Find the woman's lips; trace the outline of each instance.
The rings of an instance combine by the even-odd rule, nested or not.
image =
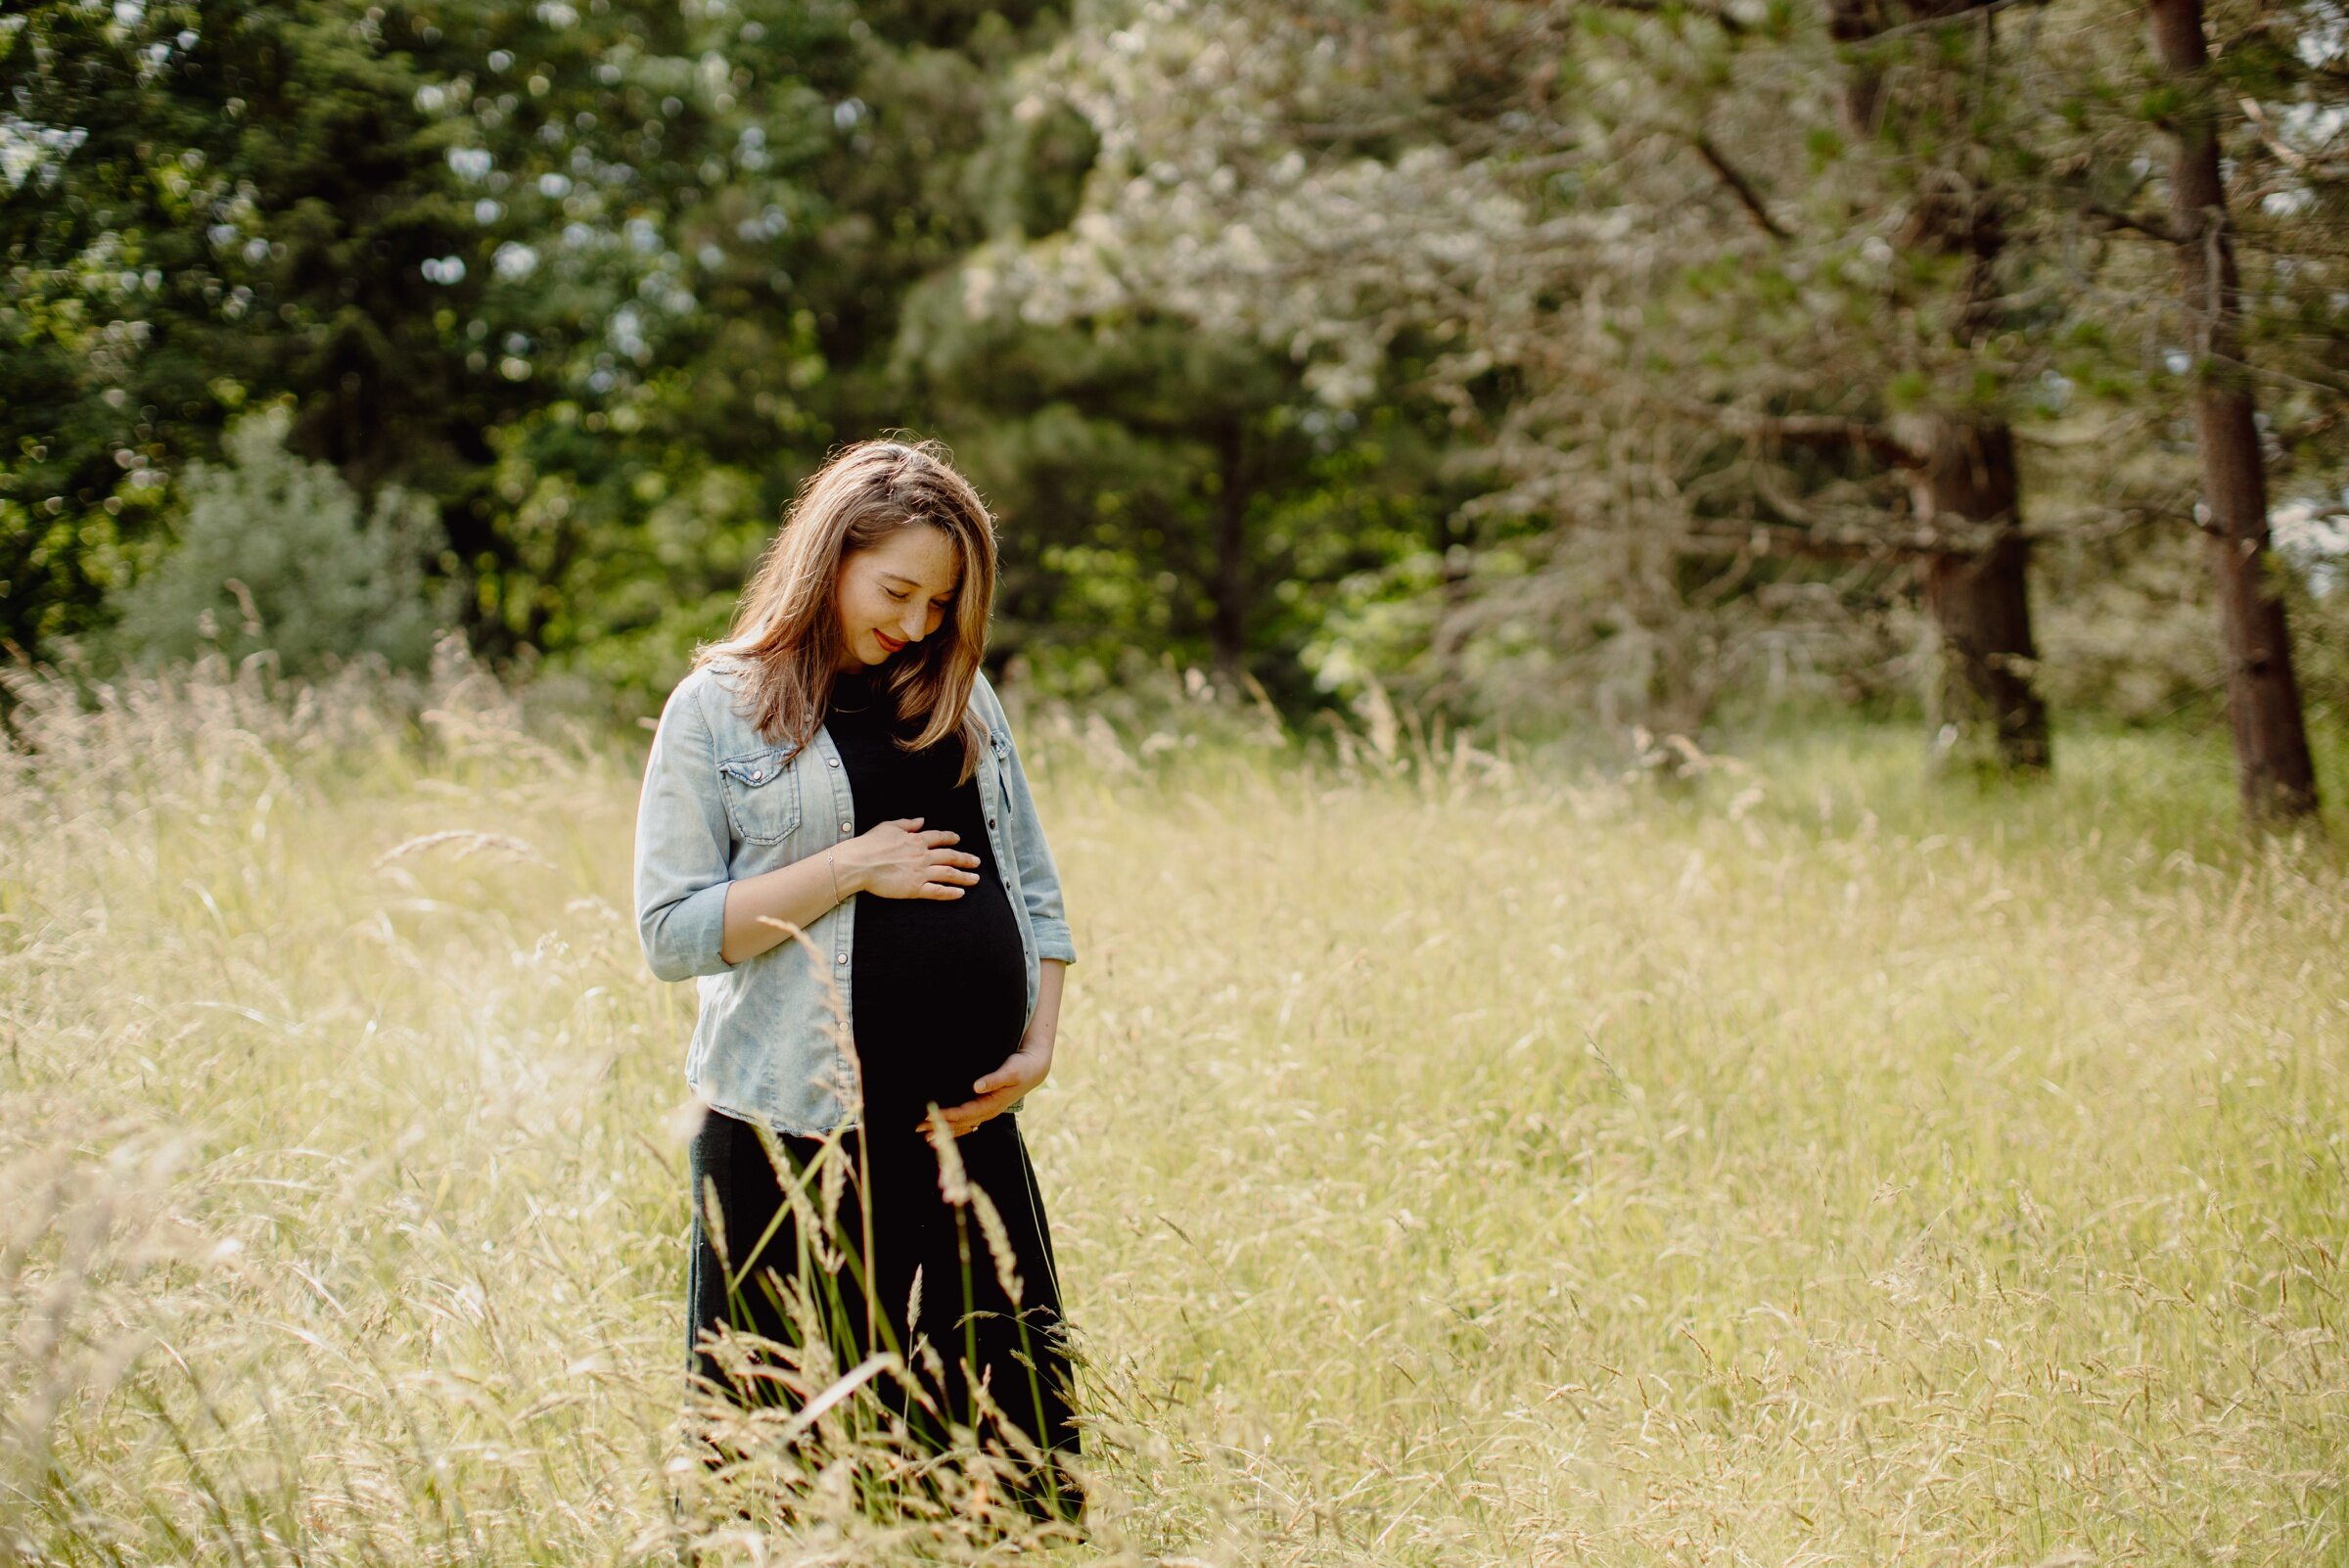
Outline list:
[[[888,652],[895,653],[904,646],[904,642],[892,639],[886,634],[876,630],[874,634],[877,640]]]

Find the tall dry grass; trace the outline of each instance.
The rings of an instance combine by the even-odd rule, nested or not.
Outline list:
[[[2339,1330],[2349,1217],[2349,882],[2336,850],[2241,844],[2227,825],[2224,761],[2159,738],[2075,738],[2054,788],[2015,801],[1921,788],[1909,745],[1865,734],[1608,778],[1421,739],[1382,715],[1315,762],[1257,732],[1134,732],[1036,712],[1021,731],[1068,889],[1080,947],[1054,1079],[1025,1110],[1082,1356],[1090,1540],[1028,1536],[1022,1557],[1305,1563],[2313,1562],[2349,1560],[2349,1366]],[[0,788],[0,1560],[111,1565],[670,1561],[693,1531],[715,1556],[766,1561],[997,1560],[1018,1545],[953,1514],[892,1516],[835,1471],[803,1487],[792,1532],[729,1528],[725,1495],[684,1487],[684,1044],[693,995],[645,976],[626,904],[635,753],[538,724],[459,662],[422,688],[272,693],[253,674],[116,687],[95,713],[31,686]]]

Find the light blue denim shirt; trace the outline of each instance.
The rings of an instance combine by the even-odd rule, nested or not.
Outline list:
[[[744,715],[744,668],[722,658],[688,673],[667,700],[650,752],[639,805],[634,854],[634,895],[641,945],[653,973],[664,981],[697,980],[700,1006],[684,1068],[688,1085],[717,1110],[796,1135],[821,1134],[857,1121],[852,992],[854,896],[805,927],[806,942],[790,939],[733,965],[719,955],[727,884],[816,854],[854,836],[855,816],[847,773],[832,736],[824,727],[795,756],[763,737]],[[976,773],[990,845],[1017,917],[1025,959],[1029,1024],[1038,1003],[1039,959],[1076,959],[1059,880],[999,699],[982,672],[971,703],[990,733]]]

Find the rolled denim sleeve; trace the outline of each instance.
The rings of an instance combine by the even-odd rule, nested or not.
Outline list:
[[[670,693],[656,730],[639,801],[634,853],[634,894],[641,945],[653,974],[662,981],[674,982],[732,969],[721,955],[725,899],[729,881],[731,831],[717,785],[712,736],[689,678]]]
[[[1060,880],[1008,723],[998,699],[993,704],[992,721],[1000,726],[1005,740],[1005,777],[1010,800],[1009,844],[1017,862],[1021,884],[1039,957],[1073,964],[1077,960],[1072,932],[1066,917]]]

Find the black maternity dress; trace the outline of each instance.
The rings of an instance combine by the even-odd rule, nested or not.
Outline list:
[[[967,1179],[1000,1216],[1001,1233],[993,1250],[973,1203],[952,1203],[942,1188],[940,1159],[919,1126],[930,1103],[950,1107],[975,1097],[973,1084],[1017,1049],[1028,1007],[1018,921],[989,843],[977,775],[958,783],[960,738],[909,755],[893,742],[920,725],[896,719],[876,671],[841,675],[824,721],[843,757],[859,834],[886,820],[911,817],[960,835],[954,848],[980,857],[979,880],[954,900],[854,895],[851,1014],[866,1102],[863,1124],[845,1137],[852,1172],[870,1166],[865,1182],[851,1179],[836,1238],[852,1259],[836,1290],[848,1302],[833,1336],[844,1366],[853,1366],[875,1348],[875,1325],[864,1320],[858,1186],[870,1184],[873,1295],[882,1313],[879,1345],[904,1354],[929,1397],[952,1423],[974,1424],[973,1377],[1021,1433],[1015,1440],[979,1421],[980,1434],[1015,1457],[1031,1444],[1048,1456],[1018,1494],[1033,1510],[1073,1516],[1082,1499],[1054,1456],[1080,1452],[1067,1399],[1068,1352],[1045,1210],[1014,1112],[999,1114],[954,1141]],[[695,1195],[715,1183],[732,1271],[749,1281],[770,1266],[790,1279],[803,1249],[768,1158],[750,1125],[713,1111],[691,1147]],[[731,1303],[701,1202],[695,1202],[691,1291],[694,1369],[740,1400],[789,1398],[764,1381],[748,1393],[725,1384],[716,1360],[698,1348],[702,1328],[724,1322],[789,1344],[790,1327],[761,1291],[740,1290]],[[946,1435],[921,1404],[885,1379],[877,1386],[919,1440],[937,1448]],[[783,1135],[777,1140],[795,1172],[816,1156],[820,1140]],[[994,1255],[1008,1243],[1010,1281]]]

